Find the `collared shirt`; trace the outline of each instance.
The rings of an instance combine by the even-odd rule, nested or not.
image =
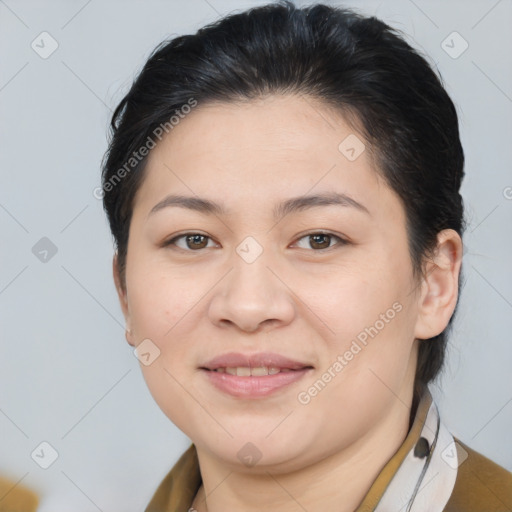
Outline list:
[[[355,512],[512,512],[512,474],[458,440],[452,436],[440,420],[438,409],[427,389],[419,402],[412,426],[402,445],[382,469],[359,506]],[[159,486],[145,512],[188,512],[202,482],[196,449],[193,443],[181,457]]]

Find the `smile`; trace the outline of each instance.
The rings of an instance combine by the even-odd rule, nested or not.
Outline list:
[[[231,375],[235,375],[240,377],[259,376],[273,375],[277,374],[281,372],[285,372],[294,371],[294,370],[288,368],[268,367],[262,366],[264,367],[257,367],[253,368],[249,367],[226,367],[228,368],[220,367],[214,370],[212,370],[221,373],[226,373]]]

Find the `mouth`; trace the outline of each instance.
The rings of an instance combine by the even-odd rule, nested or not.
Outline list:
[[[238,398],[260,398],[265,397],[301,379],[315,368],[312,365],[293,360],[276,354],[264,353],[249,355],[230,353],[218,357],[198,368],[205,374],[209,381],[218,390]]]
[[[221,367],[213,369],[201,368],[207,371],[211,371],[219,373],[223,373],[235,376],[242,377],[259,377],[271,375],[275,375],[281,373],[289,372],[298,371],[305,369],[312,368],[312,366],[308,366],[301,368],[288,368],[270,367],[262,366],[260,367]]]

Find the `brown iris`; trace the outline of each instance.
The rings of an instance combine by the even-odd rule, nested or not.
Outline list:
[[[316,234],[314,235],[310,235],[310,244],[311,248],[316,249],[324,249],[329,247],[330,245],[331,240],[331,236],[326,234]]]
[[[201,249],[206,247],[208,242],[208,237],[204,235],[198,234],[192,234],[194,235],[190,235],[186,236],[186,240],[187,246],[191,249]]]

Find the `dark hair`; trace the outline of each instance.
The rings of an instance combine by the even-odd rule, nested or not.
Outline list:
[[[441,230],[450,228],[462,235],[464,227],[463,204],[459,190],[463,176],[464,156],[460,141],[456,110],[440,80],[423,57],[408,45],[398,32],[374,17],[365,17],[352,11],[319,4],[300,9],[287,1],[266,5],[228,16],[199,30],[196,34],[181,36],[161,43],[153,52],[127,94],[116,108],[111,123],[112,138],[103,165],[103,200],[117,248],[121,279],[123,283],[130,220],[135,196],[143,178],[144,165],[148,157],[133,157],[142,147],[150,147],[156,134],[172,129],[172,116],[181,116],[184,106],[215,101],[228,102],[245,101],[271,94],[304,94],[318,99],[340,111],[359,131],[376,162],[377,170],[402,201],[406,214],[410,253],[416,277],[422,274],[424,261],[436,247],[437,235]],[[453,316],[444,332],[420,343],[415,386],[415,399],[442,368],[448,332]]]

